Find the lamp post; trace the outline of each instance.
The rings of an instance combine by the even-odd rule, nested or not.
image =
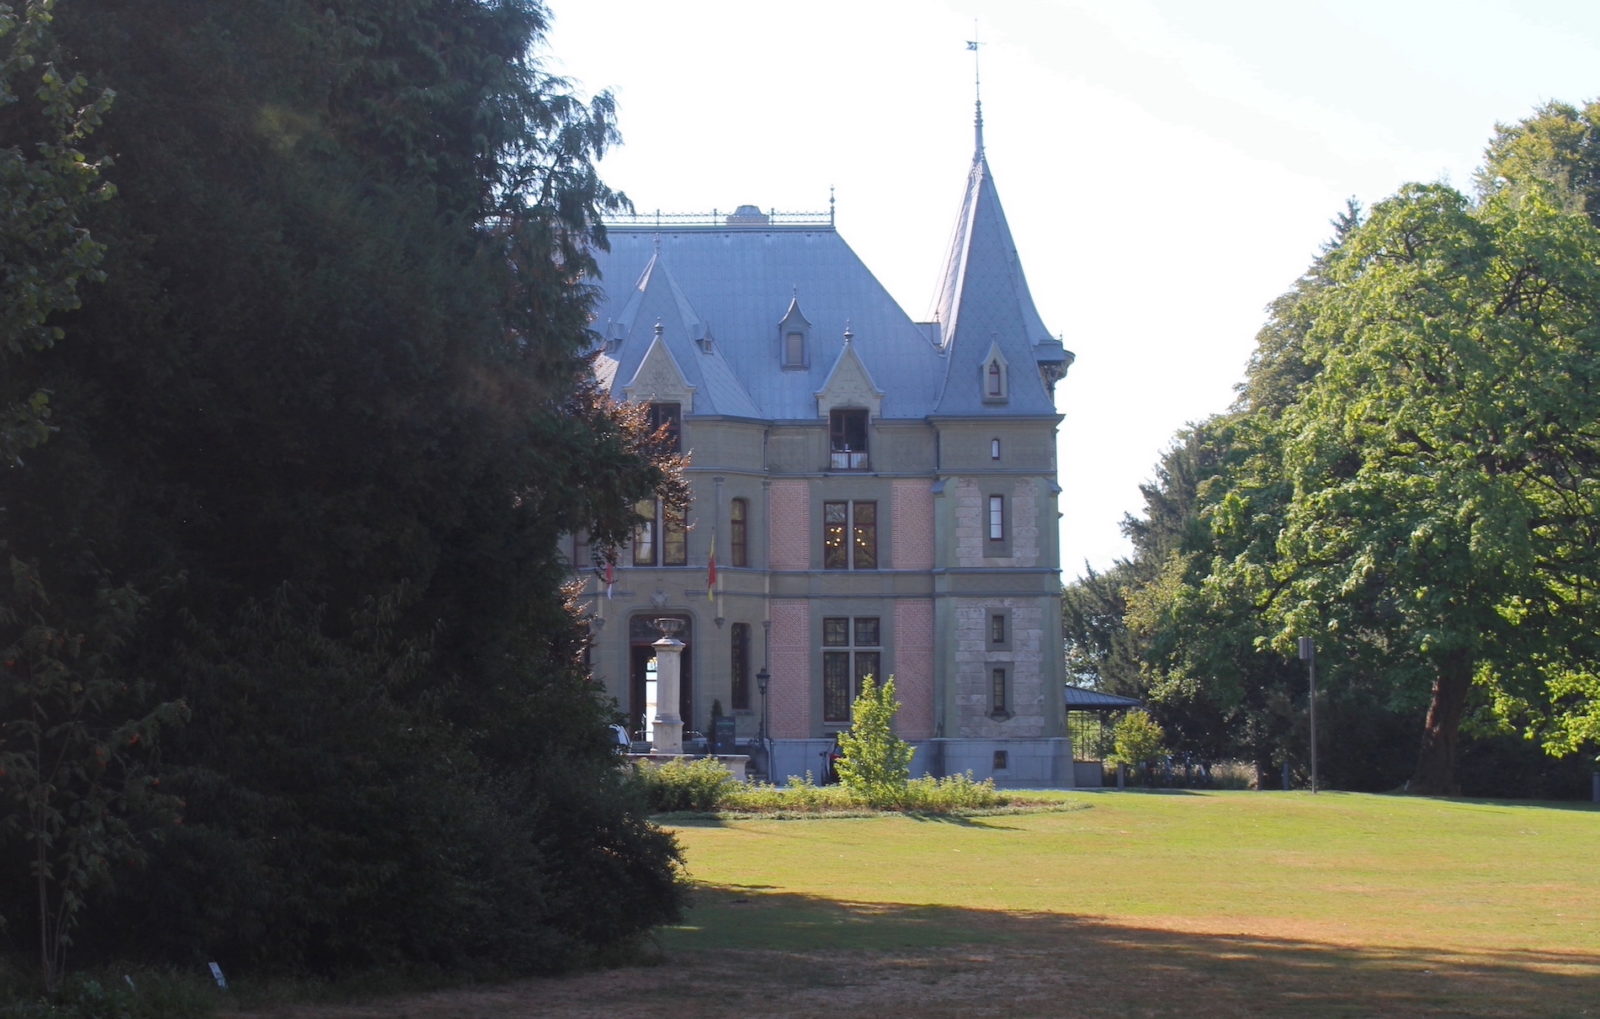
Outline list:
[[[1314,795],[1318,789],[1317,736],[1315,702],[1315,647],[1311,637],[1300,637],[1298,642],[1299,658],[1308,663],[1309,681],[1309,714],[1310,736],[1311,787]]]
[[[767,782],[772,782],[770,754],[768,750],[766,733],[767,721],[767,699],[770,674],[764,666],[755,675],[762,701],[762,706],[760,718],[758,725],[758,741],[763,750],[764,761],[763,766],[767,773]]]

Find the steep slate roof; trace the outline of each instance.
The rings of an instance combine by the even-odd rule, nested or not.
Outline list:
[[[1034,305],[985,154],[980,105],[976,119],[976,145],[967,185],[933,311],[947,354],[947,377],[937,404],[937,414],[959,416],[991,413],[994,406],[985,403],[978,381],[989,351],[997,346],[1009,366],[1009,398],[1006,410],[1018,414],[1054,414],[1054,402],[1035,366],[1040,362],[1060,364],[1063,369],[1073,358],[1045,327]]]
[[[774,224],[695,227],[608,226],[611,251],[597,253],[605,294],[592,327],[610,342],[599,369],[618,395],[637,370],[660,321],[665,341],[688,382],[696,387],[694,413],[782,420],[817,420],[817,398],[843,352],[847,327],[853,334],[852,348],[871,378],[895,382],[882,402],[884,418],[922,418],[931,413],[943,375],[943,356],[921,327],[913,323],[830,224]],[[794,301],[809,322],[807,367],[783,369],[779,325]],[[695,341],[710,336],[709,354]]]
[[[818,396],[842,358],[847,330],[852,333],[851,351],[870,380],[883,387],[882,419],[922,419],[932,416],[1055,415],[1053,400],[1038,372],[1038,362],[1070,363],[1071,357],[1047,331],[1035,310],[983,151],[979,114],[978,145],[931,325],[913,323],[828,221],[779,224],[751,209],[705,225],[609,224],[610,252],[596,252],[604,294],[592,326],[606,342],[596,370],[620,399],[660,328],[662,341],[694,394],[692,414],[803,421],[818,420]],[[809,322],[806,366],[801,369],[784,368],[780,324],[793,307]],[[981,365],[997,347],[1009,366],[1009,400],[999,404],[983,401]]]

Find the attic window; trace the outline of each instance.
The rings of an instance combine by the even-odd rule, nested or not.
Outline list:
[[[1009,391],[1008,380],[1008,366],[997,350],[992,350],[989,356],[984,362],[982,368],[982,383],[983,401],[991,403],[1004,402],[1008,400]]]
[[[786,331],[784,338],[783,364],[785,368],[802,368],[806,366],[805,332],[797,330]]]
[[[665,434],[671,452],[681,452],[681,404],[674,403],[649,403],[648,408],[648,424],[652,433],[665,429]]]
[[[864,409],[835,409],[830,412],[830,467],[835,470],[865,470],[869,468],[868,449],[868,411]]]

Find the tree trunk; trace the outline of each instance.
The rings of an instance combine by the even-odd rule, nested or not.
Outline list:
[[[1408,787],[1409,791],[1421,795],[1458,795],[1460,790],[1456,777],[1458,734],[1472,680],[1472,663],[1468,654],[1451,654],[1442,662],[1432,688],[1432,697],[1419,750],[1417,765]]]

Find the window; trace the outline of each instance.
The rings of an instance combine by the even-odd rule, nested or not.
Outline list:
[[[659,565],[673,566],[687,564],[687,540],[686,509],[680,506],[664,505],[658,499],[646,499],[637,503],[635,509],[638,519],[635,525],[632,554],[633,566],[652,566]]]
[[[648,407],[648,423],[652,433],[665,428],[670,450],[681,453],[681,405],[677,403],[650,403]]]
[[[990,608],[987,618],[987,649],[993,651],[1010,650],[1012,646],[1012,638],[1011,613],[1009,609]]]
[[[750,658],[750,625],[745,623],[734,623],[731,630],[731,661],[730,670],[731,686],[730,697],[733,710],[750,710],[750,674],[749,670]]]
[[[795,330],[786,332],[784,336],[784,366],[789,368],[804,367],[806,362],[805,355],[805,334],[801,331]]]
[[[735,567],[749,567],[748,536],[748,501],[743,498],[734,498],[730,504],[730,564]]]
[[[881,630],[879,617],[828,617],[823,619],[823,719],[825,723],[849,723],[853,699],[860,694],[863,679],[868,675],[881,682]]]
[[[999,438],[992,438],[990,446],[990,452],[991,460],[997,461],[1001,459],[1001,442]]]
[[[868,411],[864,409],[835,409],[830,412],[830,467],[837,470],[864,470],[869,468],[868,449]]]
[[[993,542],[1005,541],[1005,497],[1001,495],[989,495],[988,500],[988,539]]]
[[[981,367],[981,381],[983,400],[989,403],[1007,402],[1009,382],[1007,362],[1000,352],[997,346],[993,346]]]
[[[1003,667],[992,667],[990,678],[990,716],[995,717],[1002,717],[1009,716],[1007,682],[1007,669]]]
[[[877,569],[877,542],[876,503],[869,501],[839,501],[823,503],[823,568],[828,569]]]

